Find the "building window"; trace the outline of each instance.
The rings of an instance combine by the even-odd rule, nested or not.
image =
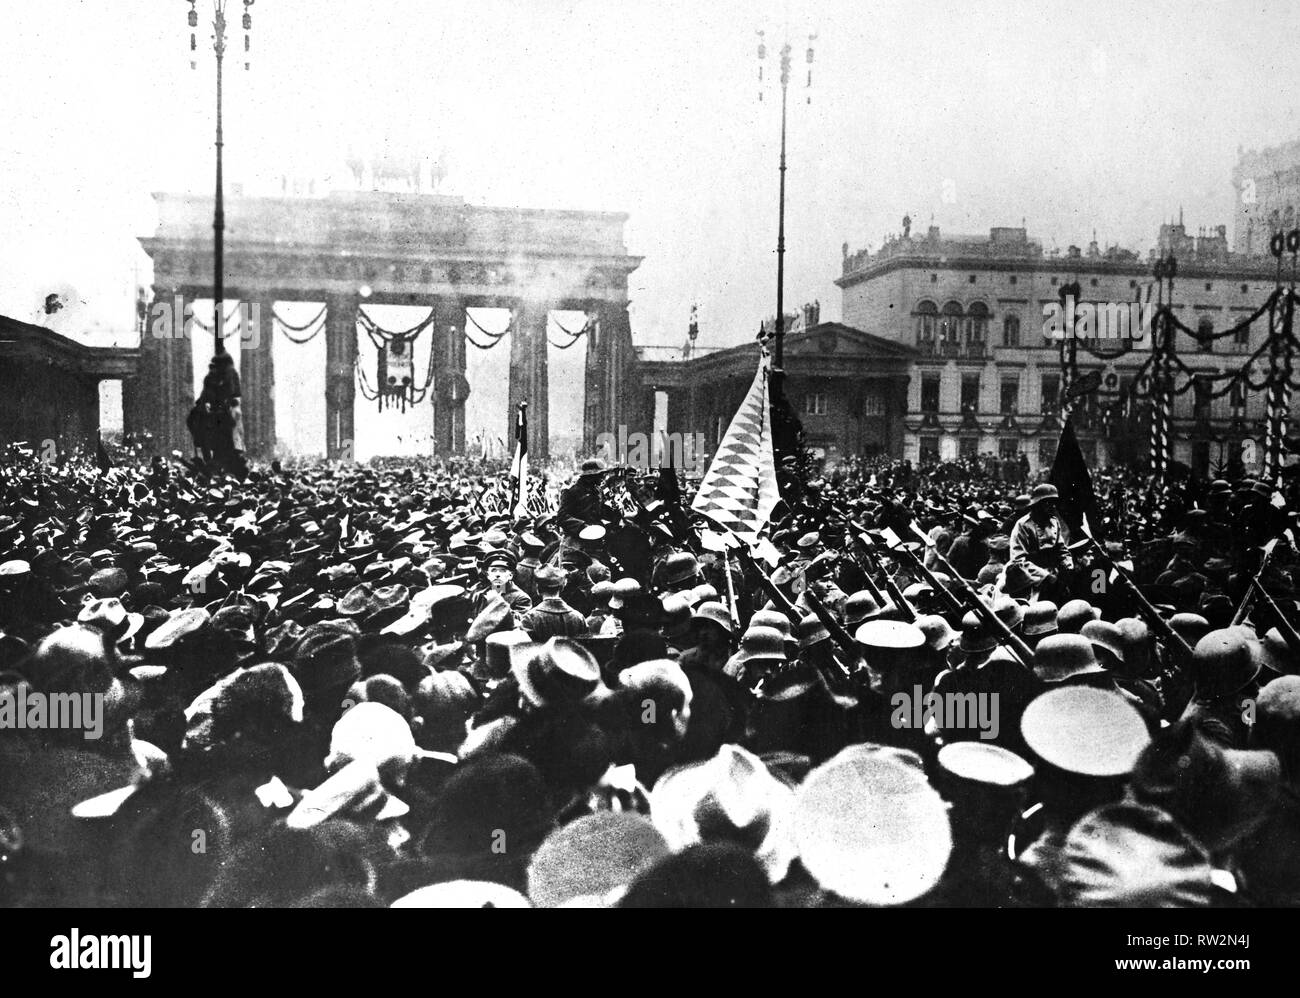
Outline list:
[[[1240,289],[1242,294],[1248,293],[1248,284],[1242,284]]]
[[[962,414],[979,412],[980,377],[977,373],[973,375],[963,375],[961,382],[961,410]]]
[[[913,314],[916,337],[916,343],[923,353],[933,354],[938,322],[938,308],[932,301],[924,300],[918,304]]]
[[[1229,394],[1230,404],[1233,410],[1233,417],[1244,417],[1245,413],[1246,399],[1246,387],[1244,379],[1239,379],[1233,382]]]
[[[810,415],[823,416],[827,414],[827,397],[824,393],[816,392],[805,395],[805,414]]]
[[[1058,278],[1054,276],[1050,280],[1051,286],[1056,286],[1058,283]]]
[[[919,438],[919,459],[921,463],[936,462],[939,460],[939,439],[938,435],[924,435]]]
[[[1211,398],[1212,382],[1208,376],[1197,375],[1194,380],[1193,418],[1197,420],[1208,420],[1211,416]]]
[[[1060,374],[1043,374],[1041,386],[1041,407],[1044,414],[1054,414],[1059,411],[1060,399]]]
[[[1137,281],[1134,279],[1130,279],[1129,284],[1129,288],[1132,289],[1137,287]]]
[[[1000,414],[1015,414],[1018,410],[1018,403],[1019,381],[1018,377],[1003,378],[1000,387]]]
[[[1003,347],[1020,347],[1020,320],[1018,316],[1013,315],[1009,315],[1004,318],[1003,335]]]
[[[985,353],[984,346],[987,340],[987,329],[989,317],[988,307],[982,302],[976,302],[970,306],[966,319],[966,336],[967,356],[974,357],[983,357]]]
[[[1057,450],[1058,442],[1056,438],[1049,439],[1045,437],[1040,437],[1039,444],[1039,470],[1049,470],[1054,462]]]
[[[968,283],[972,284],[976,283],[976,275],[969,275]]]
[[[1208,282],[1205,285],[1205,291],[1208,291],[1207,292],[1212,290],[1212,283]]]
[[[1017,276],[1012,274],[1009,278],[1009,285],[1017,285]]]
[[[1090,281],[1090,286],[1094,287],[1098,286],[1098,279],[1093,277]]]
[[[1236,330],[1233,337],[1233,341],[1235,345],[1248,351],[1250,344],[1250,327],[1247,325]]]
[[[937,413],[939,409],[940,387],[940,378],[938,374],[927,374],[922,376],[921,389],[921,411],[925,413]]]
[[[1213,341],[1212,337],[1214,330],[1214,325],[1212,320],[1207,316],[1203,316],[1198,323],[1196,335],[1198,343],[1198,349],[1202,352],[1209,353],[1213,353]]]
[[[930,280],[932,284],[937,283],[937,274],[932,274]]]
[[[999,454],[1001,458],[1016,457],[1019,453],[1019,438],[999,438]]]
[[[939,318],[938,331],[938,337],[941,351],[945,354],[955,355],[959,346],[962,320],[962,310],[960,304],[954,301],[946,303]]]
[[[884,415],[884,405],[882,397],[878,394],[872,393],[864,395],[862,403],[862,415],[865,417],[876,417]]]
[[[962,458],[975,458],[978,454],[978,438],[975,437],[965,436],[959,439],[959,456]]]

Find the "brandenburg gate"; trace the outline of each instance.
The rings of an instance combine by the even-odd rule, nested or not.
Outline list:
[[[358,317],[362,303],[432,308],[433,445],[440,456],[465,452],[466,308],[503,308],[511,312],[509,407],[503,414],[503,438],[511,442],[517,402],[529,401],[530,453],[545,459],[548,452],[547,322],[551,310],[586,313],[584,446],[591,451],[597,434],[614,431],[632,415],[634,357],[628,314],[627,278],[642,259],[626,253],[623,213],[474,207],[457,198],[429,194],[336,192],[322,198],[230,196],[225,199],[225,301],[247,305],[262,327],[240,338],[245,444],[249,455],[269,457],[277,441],[272,340],[275,302],[300,301],[325,304],[327,456],[334,460],[351,454],[358,369]],[[147,323],[142,333],[138,374],[124,384],[124,430],[153,433],[155,453],[192,449],[185,421],[193,400],[192,346],[188,338],[156,336]],[[213,298],[212,197],[155,193],[159,214],[157,234],[140,240],[154,265],[153,302]]]

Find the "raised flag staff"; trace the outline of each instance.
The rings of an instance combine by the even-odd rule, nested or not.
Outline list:
[[[509,474],[513,482],[513,496],[512,511],[516,517],[527,516],[528,470],[528,462],[527,457],[528,443],[526,407],[528,403],[524,401],[519,403],[515,434],[516,446]]]

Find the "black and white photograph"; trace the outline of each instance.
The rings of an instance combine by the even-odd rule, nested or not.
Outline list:
[[[1288,0],[1065,4],[1041,0],[48,0],[5,4],[0,62],[0,904],[18,921],[65,909],[24,955],[34,967],[151,977],[175,908],[964,908],[945,922],[978,940],[1019,909],[1147,909],[1084,919],[1107,928],[1076,971],[1143,980],[1171,970],[1229,983],[1269,964],[1248,910],[1300,906],[1300,78],[1300,8]],[[1020,936],[1055,939],[1067,917],[1043,913]],[[870,924],[914,937],[921,917],[898,912]],[[372,915],[377,940],[406,928]]]

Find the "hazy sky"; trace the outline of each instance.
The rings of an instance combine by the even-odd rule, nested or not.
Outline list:
[[[837,318],[840,246],[877,246],[908,212],[917,224],[970,233],[1025,222],[1047,248],[1098,239],[1145,250],[1160,223],[1183,207],[1189,227],[1231,222],[1230,172],[1238,151],[1300,137],[1300,80],[1294,70],[1300,8],[1296,3],[1096,2],[1088,4],[961,2],[618,0],[373,0],[367,3],[260,0],[253,6],[252,71],[242,69],[242,32],[235,31],[227,64],[227,180],[248,190],[278,191],[282,173],[342,185],[344,152],[396,144],[445,155],[449,173],[440,190],[478,204],[626,210],[628,250],[646,259],[631,281],[633,331],[638,343],[681,343],[692,301],[699,301],[703,344],[746,340],[774,308],[778,101],[775,58],[786,6],[796,57],[790,100],[786,297],[792,305],[819,297],[825,318]],[[199,28],[198,70],[191,72],[186,4],[173,0],[6,4],[0,62],[0,312],[28,319],[46,291],[72,288],[85,303],[70,332],[129,342],[133,286],[149,280],[148,261],[135,239],[155,226],[150,190],[211,190],[214,73],[208,27]],[[758,102],[757,30],[768,28],[765,100]],[[816,31],[813,88],[806,92],[803,51]],[[211,0],[199,0],[201,26],[210,20]]]

